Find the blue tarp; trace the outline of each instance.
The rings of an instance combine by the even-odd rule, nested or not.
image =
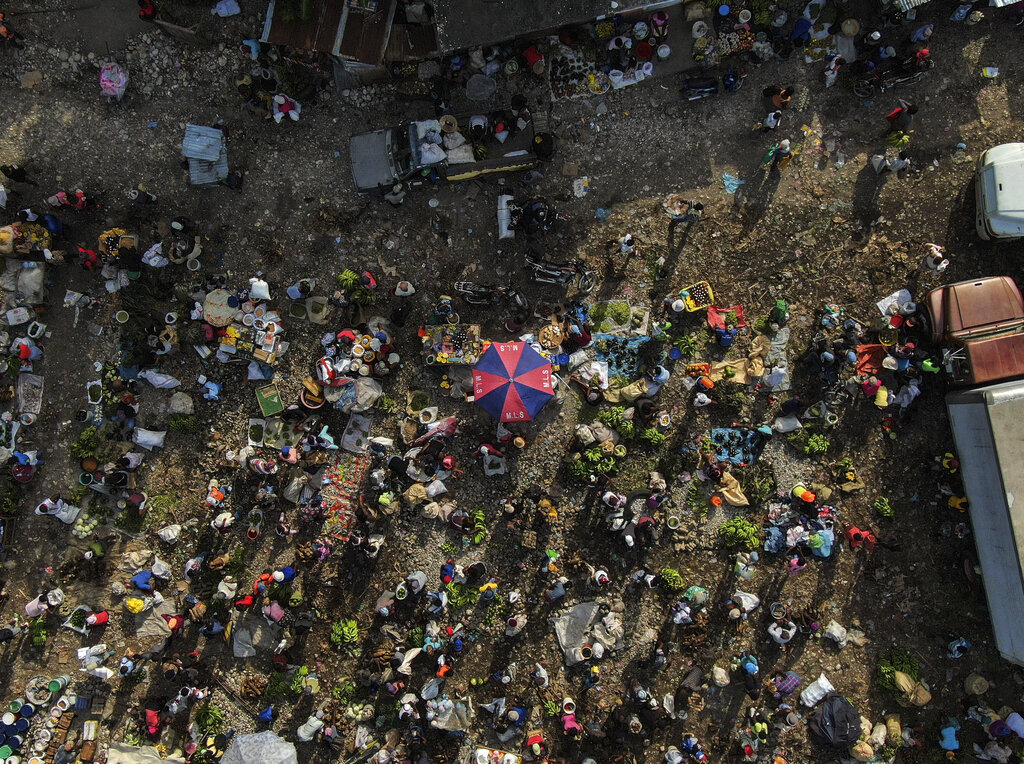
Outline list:
[[[608,363],[610,376],[633,377],[639,372],[639,358],[638,351],[641,346],[652,338],[645,336],[629,338],[609,334],[593,333],[595,353],[597,360]]]

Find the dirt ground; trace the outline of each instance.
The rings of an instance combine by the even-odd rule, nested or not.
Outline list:
[[[200,25],[202,40],[187,46],[136,20],[131,2],[75,11],[63,0],[38,0],[31,14],[12,16],[26,47],[0,53],[5,102],[0,162],[26,164],[39,186],[14,185],[7,217],[59,189],[81,188],[104,203],[98,213],[65,215],[67,250],[93,245],[100,230],[122,224],[150,243],[156,222],[186,216],[204,236],[203,276],[220,272],[237,286],[261,270],[277,294],[299,277],[321,278],[320,294],[344,268],[374,270],[388,289],[401,277],[417,285],[409,320],[397,339],[404,367],[385,381],[385,393],[404,403],[406,389],[427,390],[442,413],[461,417],[454,455],[468,467],[451,492],[459,507],[485,507],[490,530],[483,546],[459,547],[458,562],[483,559],[500,582],[499,596],[516,589],[529,601],[529,627],[512,641],[475,606],[464,613],[471,646],[447,682],[446,693],[482,704],[503,693],[529,704],[555,755],[574,763],[590,755],[603,764],[627,749],[638,762],[654,762],[687,731],[698,735],[714,762],[736,756],[734,730],[750,702],[738,684],[705,691],[704,707],[623,748],[595,738],[565,741],[526,676],[535,660],[548,663],[554,698],[575,697],[581,722],[601,720],[639,677],[656,639],[668,645],[670,662],[650,683],[655,697],[673,693],[691,665],[709,671],[747,649],[761,658],[762,674],[793,669],[808,683],[822,672],[873,723],[896,710],[925,747],[900,751],[904,761],[939,761],[938,730],[976,701],[964,699],[963,678],[976,671],[994,684],[980,704],[1020,708],[1023,675],[995,652],[982,585],[964,573],[974,556],[973,540],[955,532],[967,516],[948,508],[940,483],[957,487],[938,462],[951,443],[939,378],[925,378],[924,391],[888,437],[881,412],[861,394],[843,412],[825,453],[811,458],[778,436],[759,460],[782,494],[802,480],[832,488],[842,524],[873,528],[885,545],[870,556],[847,549],[793,577],[778,557],[764,556],[753,579],[738,584],[715,527],[733,514],[759,521],[765,506],[694,513],[686,475],[674,479],[671,492],[684,517],[683,533],[642,554],[615,546],[602,528],[596,497],[568,479],[564,462],[575,424],[595,416],[575,392],[562,392],[525,431],[528,443],[503,477],[484,479],[470,452],[493,437],[493,419],[439,388],[439,375],[421,364],[415,328],[456,279],[515,281],[531,299],[562,299],[556,288],[529,283],[521,273],[522,245],[496,241],[494,180],[418,189],[398,208],[354,195],[348,164],[348,136],[430,112],[430,104],[398,96],[392,86],[344,93],[320,89],[296,123],[262,121],[244,112],[232,82],[252,64],[237,45],[263,28],[261,2],[243,2],[244,15],[217,20],[204,4],[162,3],[179,23]],[[743,90],[692,103],[678,98],[679,78],[657,79],[598,98],[552,104],[558,151],[530,193],[546,196],[574,218],[546,240],[549,253],[584,259],[602,278],[591,300],[623,299],[658,310],[665,294],[701,279],[711,282],[720,305],[742,304],[749,321],[766,316],[777,298],[790,301],[794,392],[812,404],[820,386],[802,358],[827,302],[873,324],[877,300],[904,286],[917,298],[939,283],[1001,273],[1020,278],[1021,245],[987,245],[974,234],[972,168],[980,150],[1021,136],[1023,100],[1019,32],[994,10],[973,27],[945,20],[950,8],[933,3],[920,8],[919,20],[936,22],[932,69],[921,83],[862,102],[843,83],[826,91],[820,65],[792,59],[750,69]],[[137,645],[106,582],[130,578],[122,554],[147,548],[171,564],[175,582],[195,550],[244,548],[243,586],[267,565],[291,563],[295,546],[267,532],[253,545],[238,532],[214,548],[204,499],[208,477],[234,482],[236,510],[253,498],[256,476],[220,466],[223,451],[244,446],[247,419],[259,410],[242,368],[203,361],[185,344],[160,365],[196,398],[199,433],[169,433],[166,446],[149,456],[139,480],[155,503],[144,528],[100,527],[112,543],[103,572],[78,568],[83,546],[53,519],[31,514],[44,495],[75,493],[79,465],[66,453],[83,428],[74,413],[86,407],[85,387],[118,352],[117,310],[187,314],[195,287],[182,267],[147,273],[132,291],[107,296],[101,277],[70,264],[50,270],[45,404],[29,436],[48,462],[22,498],[13,536],[5,543],[6,618],[58,582],[71,603],[116,610],[109,627],[84,643],[106,642],[114,652]],[[349,551],[300,570],[303,592],[320,611],[303,660],[322,679],[319,695],[279,701],[275,728],[287,737],[381,646],[394,646],[372,611],[378,595],[418,568],[434,583],[453,532],[407,508],[387,518],[387,547],[370,567]],[[613,584],[599,596],[623,600],[627,648],[601,664],[600,685],[584,692],[580,670],[564,670],[547,618],[593,596],[585,563],[608,566]],[[660,394],[659,406],[673,417],[669,439],[656,450],[630,452],[615,485],[625,493],[644,488],[649,472],[722,425],[771,422],[778,402],[764,389],[748,389],[742,404],[695,409],[678,372]],[[237,697],[242,675],[269,673],[266,657],[238,661],[221,641],[191,635],[178,650],[199,649],[215,683],[214,699],[238,731],[254,730],[265,701]],[[231,166],[246,172],[243,191],[191,189],[179,163],[185,123],[223,125]],[[53,620],[42,651],[19,639],[5,646],[0,678],[13,697],[31,676],[73,673],[80,637]],[[636,588],[628,577],[638,569],[677,568],[684,581],[710,590],[709,620],[701,629],[681,630],[668,617],[671,593]],[[768,604],[777,601],[866,633],[863,647],[801,635],[782,653],[766,634]],[[899,96],[919,103],[905,176],[878,178],[868,164]],[[899,708],[894,695],[876,684],[876,663],[896,645],[916,656],[935,699],[925,708]],[[321,327],[291,321],[277,381],[284,400],[293,401],[320,352]],[[114,684],[104,715],[107,739],[133,739],[140,705],[174,692],[159,678],[136,685]],[[503,502],[534,484],[563,491],[557,521],[531,514],[507,525],[499,516]],[[545,604],[535,572],[546,548],[558,551],[576,585],[566,600]],[[772,137],[750,130],[763,113],[761,90],[774,82],[797,86],[793,107]],[[705,218],[688,233],[670,236],[660,202],[676,191],[706,204]],[[129,101],[111,106],[98,94],[97,69],[108,53],[129,67]],[[799,727],[762,747],[800,763],[838,758],[809,747]],[[718,604],[737,587],[758,593],[764,605],[737,631]],[[328,638],[333,622],[356,618],[366,652],[358,659],[334,649]],[[763,173],[760,159],[772,142],[785,136],[800,149],[785,172]],[[167,393],[143,386],[139,420],[157,426],[166,420]],[[920,269],[926,241],[945,245],[953,263],[941,277]],[[503,313],[462,305],[459,310],[501,338]],[[511,661],[519,665],[511,688],[470,686]],[[606,256],[606,241],[634,231],[639,250],[627,259]],[[431,750],[451,762],[466,741],[431,731]],[[132,209],[126,191],[142,182],[159,197],[153,211]],[[68,288],[98,297],[99,307],[80,311],[60,307]],[[196,378],[200,373],[225,385],[220,402],[202,400]],[[866,487],[845,495],[835,479],[849,462]],[[494,743],[486,712],[479,712],[467,741]],[[172,520],[185,527],[175,548],[162,544],[154,532]],[[399,417],[374,413],[374,433],[395,438]],[[744,356],[752,335],[727,352],[712,346],[701,354],[710,360]],[[945,653],[952,638],[965,636],[974,647],[958,661]],[[500,96],[541,86],[523,76],[498,88]],[[181,744],[185,725],[176,723],[164,741],[170,751]],[[967,721],[959,739],[968,751],[980,727]],[[735,196],[724,190],[723,172],[746,181]],[[312,744],[299,748],[303,761],[330,755]],[[871,505],[888,497],[895,517],[881,518]],[[575,198],[571,181],[585,175],[590,193]],[[38,70],[42,83],[22,89],[18,78]],[[390,624],[401,637],[424,618]],[[345,417],[335,410],[324,421],[340,433]],[[655,283],[651,265],[661,256],[667,276]],[[594,220],[597,207],[612,211],[607,223]],[[168,594],[181,598],[189,587],[172,583]],[[999,66],[997,79],[982,78],[984,66]],[[537,533],[535,549],[523,545],[528,529]],[[702,328],[697,316],[682,331]]]

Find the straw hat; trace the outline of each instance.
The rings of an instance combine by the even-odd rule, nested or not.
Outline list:
[[[672,302],[671,307],[672,311],[678,313],[685,311],[685,302],[681,299],[677,299]]]
[[[458,122],[455,116],[450,114],[446,114],[441,116],[439,120],[442,132],[451,133],[458,131],[459,127]]]
[[[277,571],[273,573],[272,577],[274,581],[279,583],[284,581],[284,575],[282,571]]]
[[[411,282],[402,280],[396,286],[394,292],[395,296],[402,297],[407,297],[413,295],[416,291]]]

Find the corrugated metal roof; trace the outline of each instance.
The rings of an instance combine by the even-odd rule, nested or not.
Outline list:
[[[189,159],[189,165],[190,181],[192,185],[215,185],[227,178],[228,170],[226,151],[216,162],[208,162],[201,160]]]
[[[286,21],[274,2],[270,3],[262,41],[312,51],[330,53],[335,44],[346,3],[345,0],[315,0],[306,19],[296,18]]]
[[[214,185],[228,176],[227,154],[223,132],[217,128],[187,124],[181,152],[188,159],[190,182],[194,185]]]
[[[905,12],[928,2],[928,0],[896,0],[895,5],[899,10]]]
[[[217,161],[224,149],[224,137],[222,131],[215,128],[190,124],[187,124],[182,146],[182,152],[184,156],[190,159],[204,160],[208,162],[213,162]]]
[[[527,36],[533,32],[586,22],[606,14],[623,13],[646,4],[641,0],[619,0],[618,7],[613,8],[611,0],[438,0],[434,3],[435,23],[437,28],[440,52],[446,54],[478,45],[496,44],[513,38]]]

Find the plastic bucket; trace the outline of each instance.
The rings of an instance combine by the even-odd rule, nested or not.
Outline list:
[[[649,77],[653,75],[654,71],[654,67],[653,63],[649,61],[645,61],[640,69],[645,77]]]
[[[79,483],[84,486],[87,486],[93,484],[94,478],[92,473],[82,471],[79,476]]]
[[[657,52],[657,57],[661,60],[667,60],[671,54],[671,50],[670,46],[666,44],[658,45]]]
[[[25,702],[19,712],[22,717],[27,718],[31,718],[34,714],[36,709],[32,704]]]
[[[201,265],[200,261],[195,258],[188,260],[186,264],[188,271],[192,272],[196,272],[200,269]]]
[[[124,310],[120,310],[115,313],[114,317],[116,321],[120,324],[125,324],[129,320],[130,316],[128,312]]]
[[[15,698],[9,705],[9,711],[16,714],[19,713],[24,704],[24,700],[20,698]]]
[[[6,726],[11,726],[15,724],[16,718],[14,714],[10,712],[5,712],[2,716],[2,724]]]
[[[14,726],[15,726],[17,733],[22,734],[28,730],[31,722],[27,719],[22,718],[17,720]]]
[[[669,529],[674,530],[678,529],[681,525],[681,518],[676,515],[669,515],[666,520],[666,523]]]
[[[62,675],[50,681],[48,685],[48,689],[55,694],[63,691],[67,686],[70,681],[70,677],[66,675]]]
[[[609,79],[613,85],[620,85],[624,77],[624,74],[621,70],[613,69],[608,72]]]

